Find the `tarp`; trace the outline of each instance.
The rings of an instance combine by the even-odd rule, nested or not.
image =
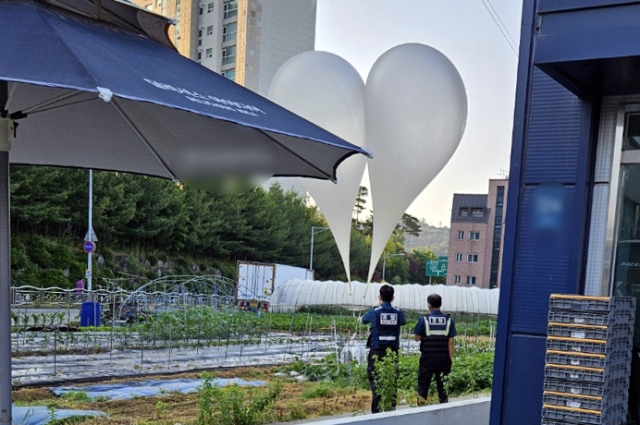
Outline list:
[[[136,397],[150,397],[172,392],[189,393],[193,393],[197,391],[197,387],[203,385],[204,379],[176,379],[174,380],[162,380],[134,381],[121,383],[80,387],[58,387],[50,389],[55,395],[62,396],[71,392],[82,392],[86,394],[91,398],[104,397],[111,399],[130,399]],[[221,387],[234,384],[241,386],[263,386],[267,383],[260,381],[248,381],[235,378],[230,379],[218,378],[212,379],[212,385],[216,385]]]
[[[57,420],[75,417],[85,417],[106,416],[106,413],[98,411],[84,410],[60,409],[55,409],[51,410],[46,406],[12,406],[13,414],[12,425],[42,425],[46,424],[52,420]]]

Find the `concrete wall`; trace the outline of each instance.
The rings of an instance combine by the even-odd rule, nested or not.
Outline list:
[[[438,405],[400,410],[373,415],[368,415],[314,422],[314,425],[337,425],[341,424],[360,425],[411,425],[415,424],[444,425],[485,425],[489,423],[490,397],[483,397]]]

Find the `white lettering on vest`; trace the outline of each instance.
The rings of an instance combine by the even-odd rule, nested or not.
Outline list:
[[[429,324],[432,325],[446,325],[447,319],[446,317],[437,317],[429,316]]]
[[[396,313],[381,313],[380,316],[380,324],[383,325],[389,325],[396,326],[398,323],[398,318]]]

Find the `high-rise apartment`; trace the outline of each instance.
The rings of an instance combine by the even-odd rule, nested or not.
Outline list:
[[[476,286],[482,288],[495,288],[500,286],[500,274],[504,235],[504,222],[508,180],[490,180],[488,195],[462,194],[454,194],[451,221],[447,277],[447,285],[461,285]]]
[[[314,49],[316,16],[315,0],[132,0],[137,4],[150,10],[175,19],[177,24],[172,27],[170,36],[180,53],[262,95],[266,96],[273,77],[281,65],[296,54]]]

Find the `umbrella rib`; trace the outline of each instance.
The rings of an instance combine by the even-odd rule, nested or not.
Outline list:
[[[65,105],[60,105],[48,107],[41,108],[34,111],[28,113],[29,116],[33,116],[42,113],[58,110],[77,105],[93,101],[98,100],[98,98],[89,98],[74,102],[63,104]]]
[[[45,108],[57,102],[71,98],[79,95],[83,93],[78,91],[70,91],[72,92],[62,94],[46,101],[40,103],[32,106],[23,110],[24,113],[29,114],[38,111],[42,108]]]
[[[171,177],[174,181],[178,181],[178,179],[171,170],[167,163],[162,159],[158,153],[139,129],[117,102],[117,101],[114,97],[110,102],[133,131],[143,142],[147,148],[166,171]]]
[[[335,179],[329,174],[328,174],[318,167],[306,159],[289,148],[269,134],[262,129],[258,129],[258,131],[265,135],[269,139],[280,147],[288,152],[306,164],[320,173],[326,177],[331,181],[335,182]]]

